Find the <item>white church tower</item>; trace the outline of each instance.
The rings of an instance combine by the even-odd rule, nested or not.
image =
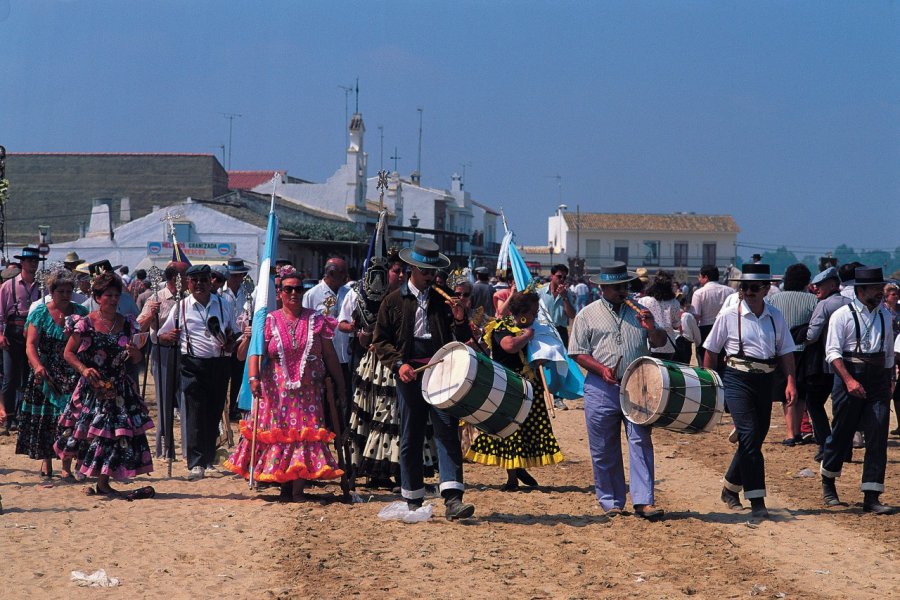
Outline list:
[[[367,155],[364,151],[364,139],[365,127],[361,113],[356,112],[350,121],[349,130],[350,142],[347,151],[347,168],[349,177],[346,185],[353,187],[353,206],[358,209],[365,210],[366,206],[367,178]]]

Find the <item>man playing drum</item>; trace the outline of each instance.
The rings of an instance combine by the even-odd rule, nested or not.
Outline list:
[[[727,357],[723,377],[725,401],[733,419],[738,438],[738,446],[731,463],[725,475],[721,499],[730,509],[742,510],[739,493],[743,489],[744,495],[751,503],[752,515],[757,518],[767,518],[764,459],[761,450],[771,421],[773,376],[777,364],[786,376],[785,397],[790,404],[796,397],[795,374],[793,355],[795,345],[781,312],[763,301],[773,279],[767,264],[746,264],[740,278],[740,301],[730,308],[723,309],[703,345],[705,349],[704,366],[708,369],[716,369],[719,353],[724,347]]]
[[[648,338],[651,346],[660,347],[666,343],[666,332],[656,328],[652,313],[627,300],[628,284],[638,277],[621,261],[603,267],[598,279],[592,281],[600,286],[602,297],[577,314],[571,330],[568,352],[580,366],[588,371],[584,386],[585,413],[597,498],[607,517],[622,514],[626,498],[626,486],[621,444],[621,429],[624,422],[628,445],[630,472],[630,490],[636,515],[652,520],[661,518],[664,512],[654,506],[654,458],[650,428],[625,421],[620,406],[620,380],[627,366],[635,359],[649,354]]]
[[[422,395],[422,374],[415,369],[427,364],[436,351],[452,340],[465,342],[471,338],[471,329],[463,307],[456,300],[446,301],[431,288],[436,270],[449,267],[450,262],[432,239],[418,239],[412,248],[405,248],[399,252],[400,259],[411,265],[410,278],[385,297],[380,306],[373,338],[374,349],[380,361],[394,370],[398,380],[397,391],[400,420],[400,453],[401,493],[411,511],[422,506],[425,495],[423,475],[423,447],[427,414],[430,410],[440,474],[440,490],[445,503],[446,517],[450,520],[472,517],[475,506],[463,502],[463,461],[458,430],[458,419],[426,403]]]

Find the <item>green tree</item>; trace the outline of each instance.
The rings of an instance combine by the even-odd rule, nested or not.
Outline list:
[[[784,245],[773,252],[769,250],[762,255],[762,262],[769,265],[772,274],[779,274],[784,273],[785,269],[790,265],[799,262],[795,254],[787,249]]]

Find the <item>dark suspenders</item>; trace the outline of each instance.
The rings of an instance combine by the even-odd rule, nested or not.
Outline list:
[[[856,343],[856,348],[854,352],[861,353],[861,330],[856,308],[851,303],[850,310],[854,320]],[[883,314],[879,306],[878,314],[882,331],[882,346],[884,345],[885,331],[885,323]]]

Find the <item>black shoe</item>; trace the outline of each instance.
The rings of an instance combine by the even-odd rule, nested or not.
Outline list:
[[[892,515],[895,511],[894,507],[886,505],[880,503],[879,497],[879,493],[866,491],[863,507],[864,512],[868,512],[877,515]]]
[[[519,486],[517,481],[508,481],[499,488],[502,492],[509,492],[518,491]]]
[[[739,494],[730,490],[727,488],[723,488],[720,497],[721,501],[727,505],[729,509],[736,510],[741,510],[744,508],[740,501]]]
[[[835,479],[824,475],[821,477],[823,494],[823,499],[825,506],[830,507],[839,506],[843,504],[839,499],[836,489]]]
[[[820,448],[815,455],[814,457],[814,461],[818,463],[821,463],[824,457],[824,451]]]
[[[454,497],[445,501],[445,515],[448,520],[453,520],[464,519],[472,517],[475,511],[474,504],[464,503],[460,497]]]
[[[524,469],[516,469],[516,478],[524,484],[530,487],[536,487],[540,484]]]
[[[752,517],[761,519],[769,517],[769,513],[766,506],[763,498],[755,498],[751,500],[751,513]]]
[[[410,512],[413,512],[422,507],[423,503],[423,499],[419,499],[415,500],[407,500],[407,507]]]
[[[813,433],[805,433],[800,436],[800,443],[805,445],[806,444],[811,444],[815,442],[815,438]]]
[[[796,441],[792,438],[782,440],[782,445],[789,447],[793,447],[796,445]]]
[[[900,427],[894,429],[889,432],[891,434],[889,435],[900,436]]]

